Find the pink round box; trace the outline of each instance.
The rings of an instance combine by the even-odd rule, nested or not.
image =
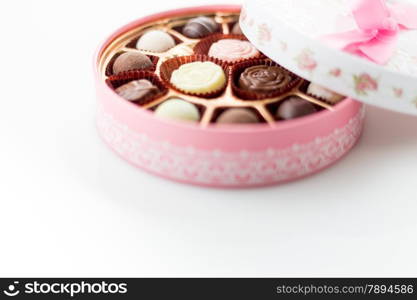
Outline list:
[[[125,160],[138,167],[160,176],[182,182],[213,187],[223,187],[240,188],[270,185],[298,179],[316,173],[330,166],[344,156],[356,143],[362,133],[364,114],[363,104],[348,98],[335,106],[333,111],[323,111],[307,117],[290,121],[278,122],[273,126],[261,124],[256,125],[221,128],[212,127],[204,128],[194,125],[158,119],[152,113],[124,100],[108,87],[99,72],[98,63],[103,52],[114,39],[136,27],[161,19],[199,13],[228,12],[239,12],[241,8],[237,6],[225,6],[221,5],[187,8],[170,11],[146,17],[133,22],[118,30],[103,43],[94,59],[94,67],[98,104],[97,124],[99,133],[106,144]]]

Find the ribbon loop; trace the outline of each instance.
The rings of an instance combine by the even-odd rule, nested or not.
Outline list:
[[[359,28],[363,30],[371,30],[376,29],[383,28],[385,20],[390,16],[388,9],[386,5],[385,0],[370,0],[366,1],[360,0],[356,4],[352,12],[356,22]]]
[[[357,29],[345,32],[328,35],[324,37],[324,41],[331,46],[368,59],[379,64],[386,64],[395,52],[400,30],[410,30],[417,29],[417,7],[409,4],[399,3],[387,4],[386,0],[358,0],[355,4],[352,10],[352,14],[357,26]]]

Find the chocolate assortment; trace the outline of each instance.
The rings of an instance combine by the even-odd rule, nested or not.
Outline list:
[[[239,14],[219,12],[213,15],[190,15],[175,19],[163,20],[129,31],[114,41],[103,56],[103,60],[101,64],[103,76],[110,87],[123,98],[151,111],[160,118],[198,123],[204,127],[212,124],[225,125],[267,123],[273,126],[277,123],[313,114],[323,109],[332,110],[332,106],[342,101],[345,97],[317,85],[308,83],[264,56],[245,38],[238,23]]]

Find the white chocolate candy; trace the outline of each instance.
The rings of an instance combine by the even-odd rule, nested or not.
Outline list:
[[[173,85],[184,92],[201,94],[214,92],[218,91],[224,87],[226,83],[226,76],[222,67],[212,62],[194,62],[182,65],[178,69],[173,72],[170,80]]]
[[[332,104],[336,104],[342,100],[346,97],[321,86],[313,83],[310,83],[310,84],[307,90],[307,93],[311,95],[325,100]]]
[[[246,59],[253,58],[259,55],[259,51],[249,42],[235,39],[223,39],[213,44],[210,48],[208,55],[215,58],[232,63],[241,60]]]
[[[173,98],[166,101],[159,105],[155,111],[155,115],[158,117],[163,118],[174,120],[196,122],[200,120],[200,113],[196,106],[186,101],[182,100],[178,98]]]
[[[147,32],[137,40],[136,48],[140,50],[145,50],[155,52],[164,52],[170,49],[175,46],[175,41],[172,36],[165,32],[160,30],[153,30]]]

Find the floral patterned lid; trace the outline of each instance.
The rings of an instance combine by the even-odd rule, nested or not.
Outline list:
[[[247,0],[242,10],[240,24],[243,32],[253,44],[266,55],[301,77],[365,103],[408,114],[417,115],[417,19],[412,14],[417,14],[417,0],[398,0],[394,1],[384,0],[278,0]]]

